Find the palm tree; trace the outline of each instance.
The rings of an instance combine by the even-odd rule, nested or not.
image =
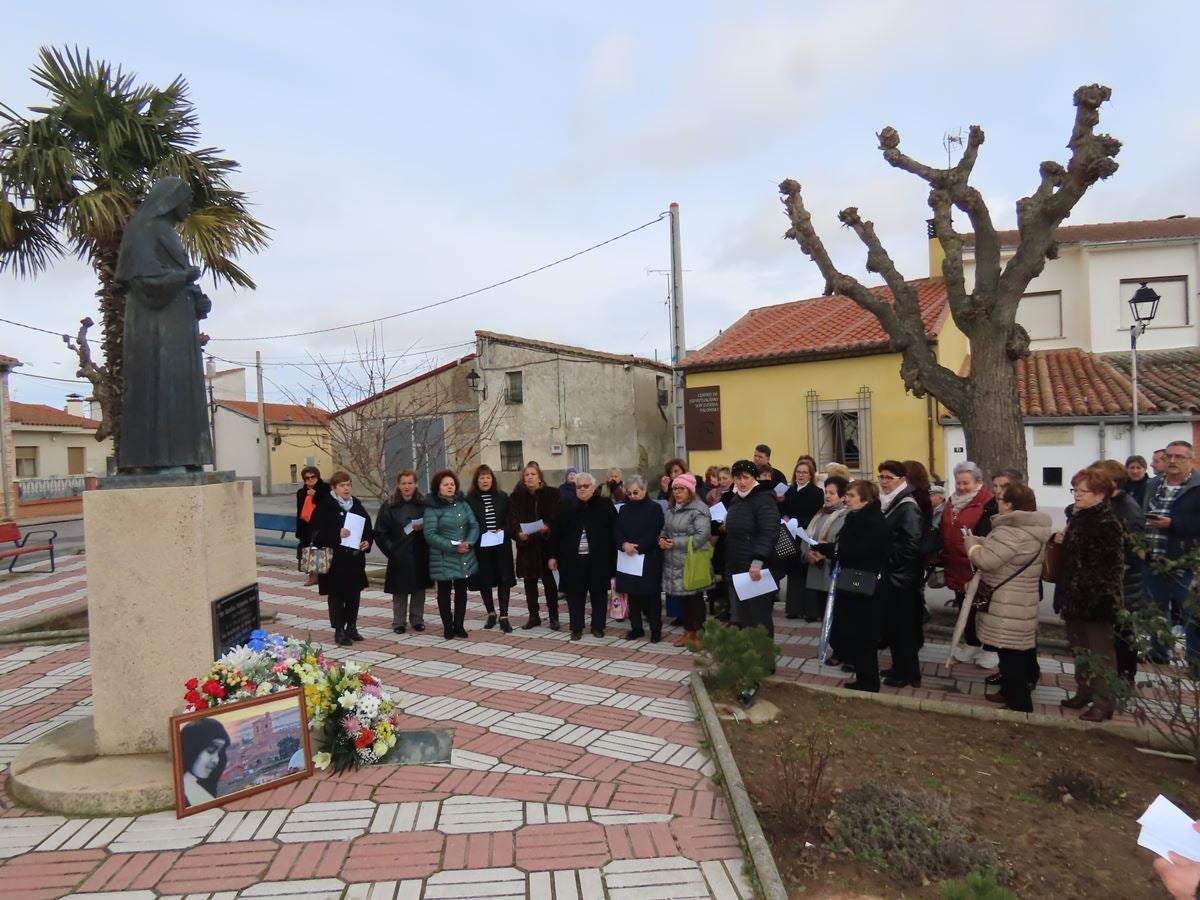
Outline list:
[[[196,147],[200,137],[198,119],[182,75],[164,89],[135,83],[136,76],[74,49],[42,48],[32,73],[34,82],[49,93],[49,105],[31,108],[29,118],[0,102],[0,271],[9,270],[21,277],[34,277],[69,252],[90,264],[98,276],[104,364],[93,363],[86,337],[92,320],[83,318],[78,338],[79,376],[89,378],[103,415],[97,439],[112,435],[117,446],[120,436],[125,291],[113,280],[123,229],[152,184],[162,176],[177,175],[191,184],[194,210],[180,226],[181,239],[194,259],[219,283],[254,289],[253,280],[234,261],[242,250],[258,251],[267,245],[269,228],[249,214],[245,195],[231,187],[226,178],[240,167],[236,161],[224,158],[222,149]]]

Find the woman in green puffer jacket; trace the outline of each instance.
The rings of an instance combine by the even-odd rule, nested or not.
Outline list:
[[[423,530],[428,547],[430,576],[436,583],[438,606],[447,639],[467,637],[464,622],[467,603],[467,579],[477,571],[478,566],[473,547],[480,537],[478,522],[459,486],[458,478],[452,471],[444,470],[436,473],[431,480],[431,495],[427,501]],[[453,611],[450,603],[453,590]]]

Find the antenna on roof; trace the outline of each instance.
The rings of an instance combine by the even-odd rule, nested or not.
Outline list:
[[[943,145],[947,154],[947,168],[952,168],[954,164],[953,156],[955,147],[960,155],[963,151],[965,144],[962,128],[960,126],[954,133],[948,130],[944,133],[943,140]]]

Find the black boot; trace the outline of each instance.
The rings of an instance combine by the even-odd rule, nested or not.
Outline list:
[[[338,627],[335,631],[334,641],[337,646],[351,646],[351,640],[344,630]]]
[[[347,637],[352,641],[356,642],[366,640],[357,629],[356,622],[347,625],[345,631]]]

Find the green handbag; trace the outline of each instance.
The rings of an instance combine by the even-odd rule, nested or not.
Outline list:
[[[683,587],[685,591],[696,592],[704,590],[712,586],[713,582],[712,558],[713,550],[711,544],[706,544],[705,548],[700,550],[695,549],[693,543],[693,537],[689,536],[687,552],[683,575]]]

